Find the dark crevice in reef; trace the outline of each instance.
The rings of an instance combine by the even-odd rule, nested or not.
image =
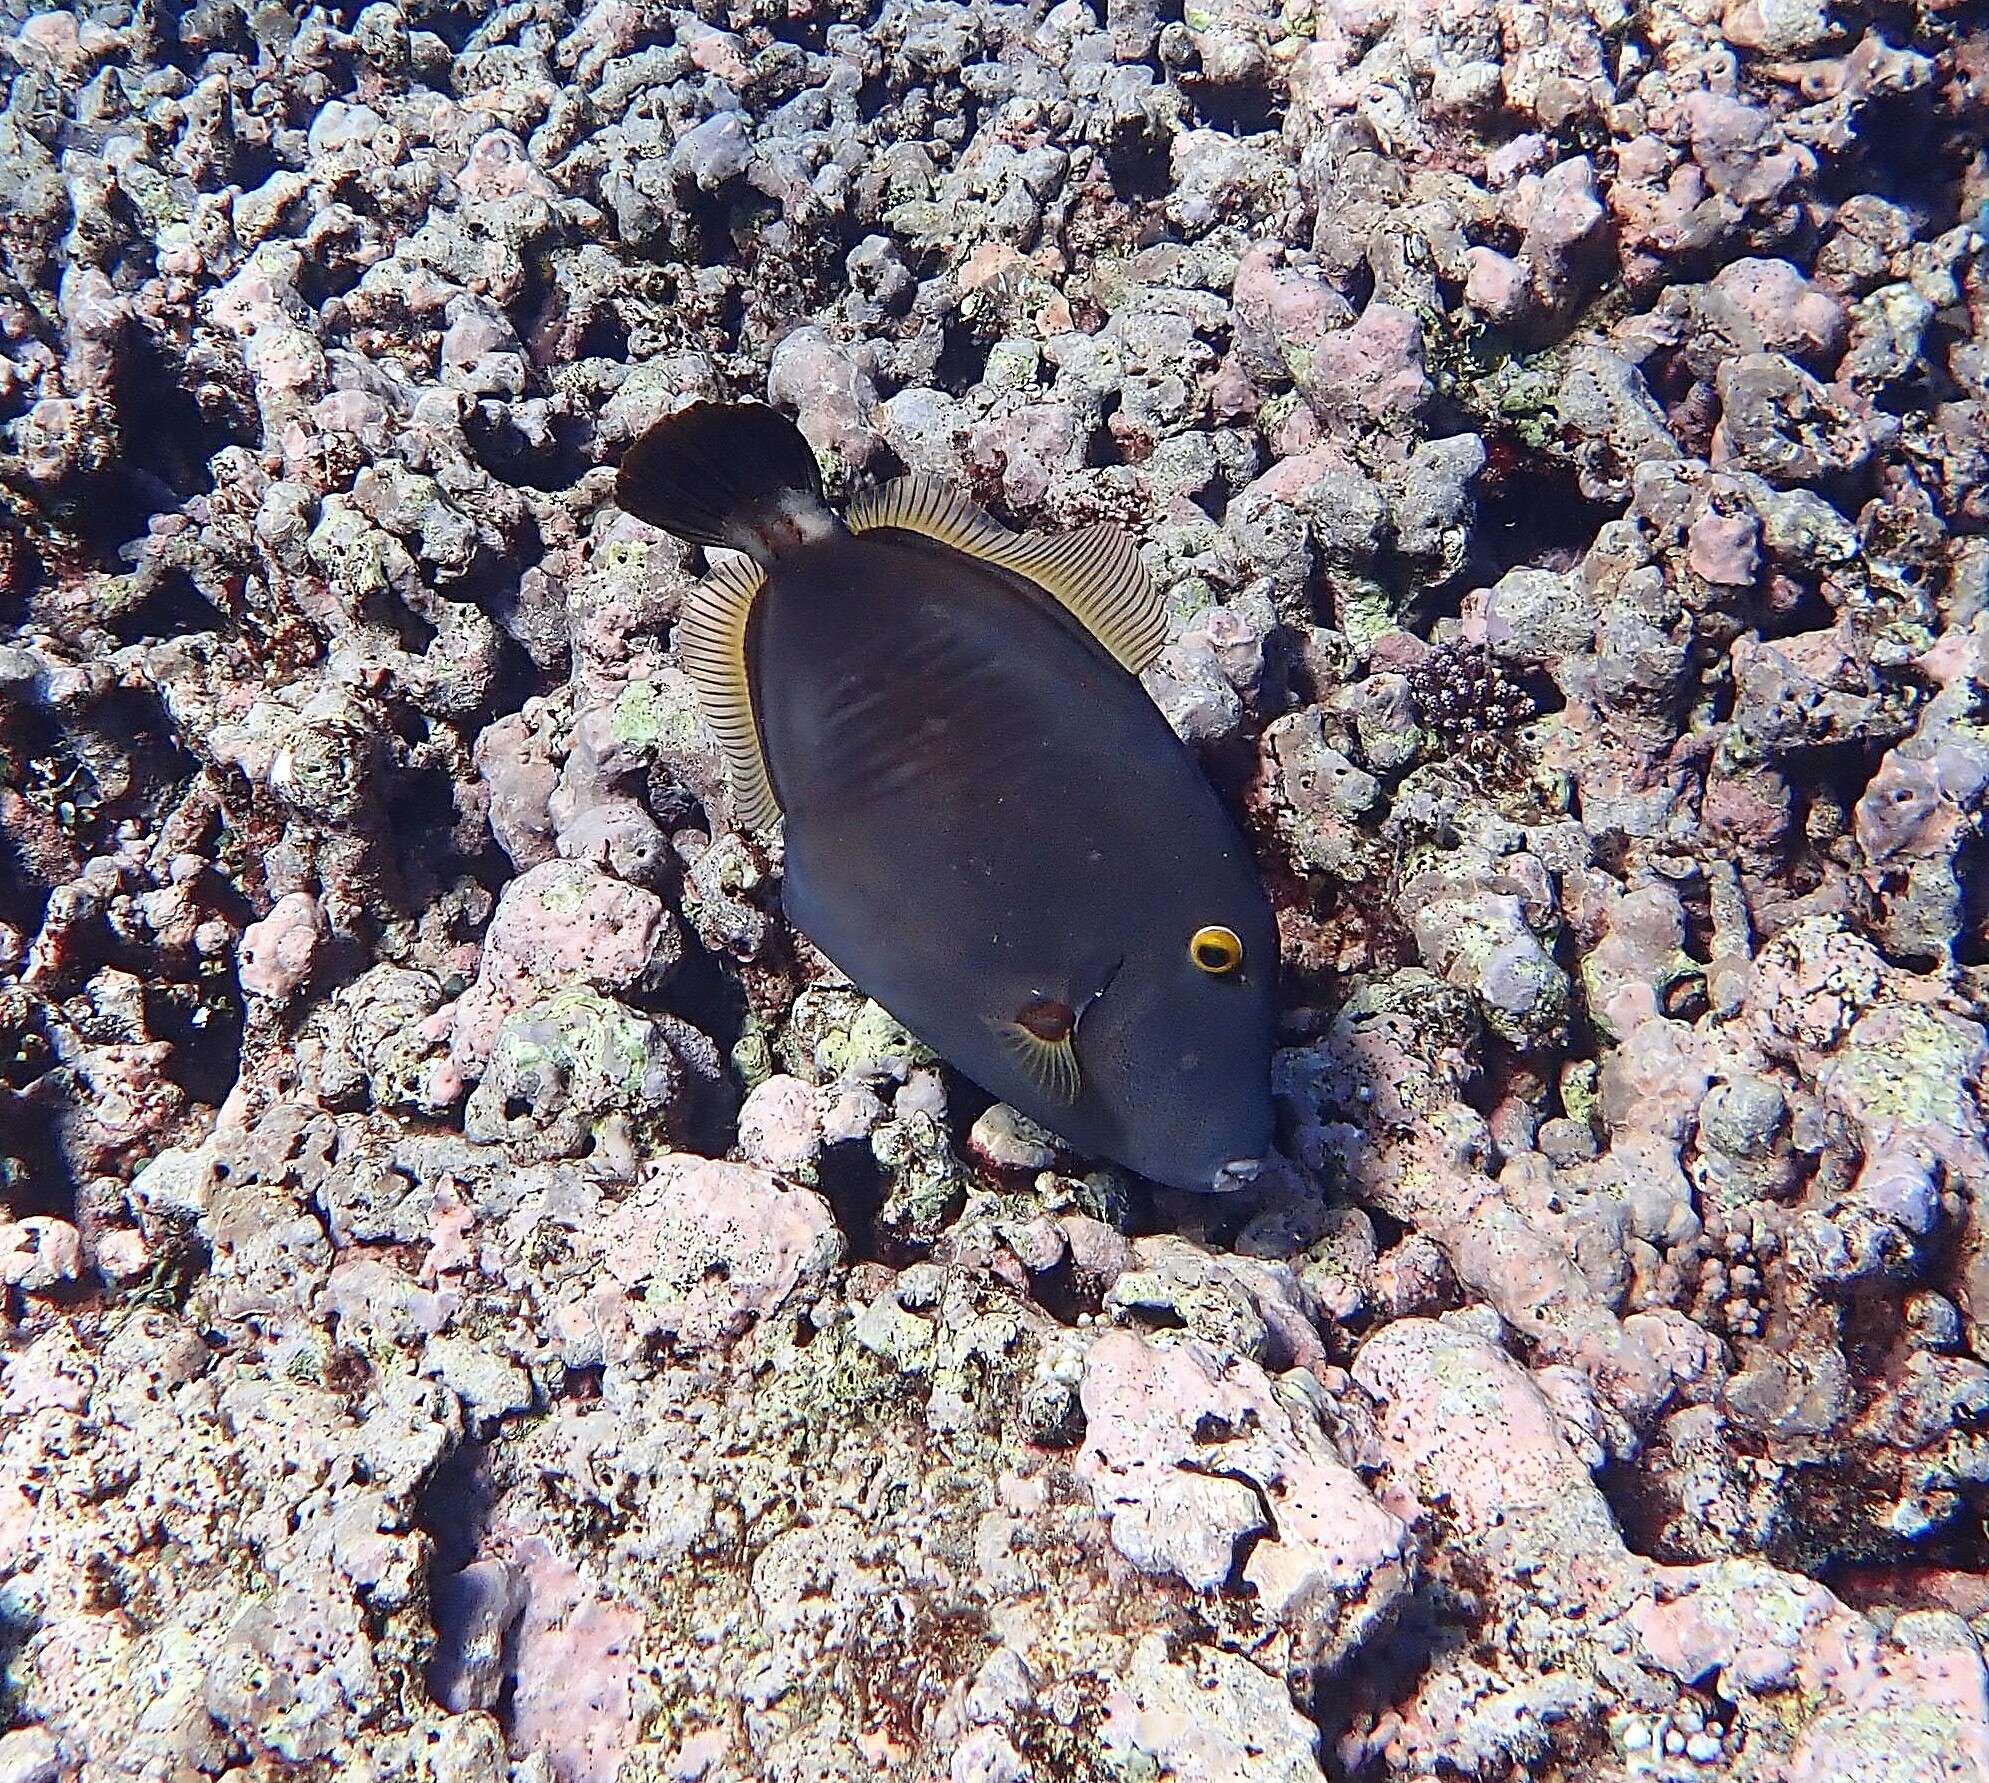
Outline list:
[[[1975,966],[1989,964],[1989,838],[1977,835],[1962,844],[1956,860],[1955,873],[1962,895],[1961,927],[1955,946],[1955,956],[1960,964]]]
[[[245,1016],[244,1002],[233,974],[218,970],[203,979],[198,995],[148,999],[148,1028],[154,1036],[172,1047],[166,1074],[196,1103],[216,1108],[226,1100],[238,1077]]]
[[[1884,1555],[1853,1555],[1825,1560],[1815,1568],[1818,1580],[1855,1606],[1890,1605],[1902,1608],[1957,1608],[1950,1595],[1962,1580],[1971,1581],[1979,1597],[1976,1605],[1963,1610],[1973,1618],[1989,1600],[1989,1492],[1978,1486],[1958,1491],[1958,1507],[1950,1523],[1916,1538],[1901,1537]],[[1957,1429],[1979,1428],[1979,1421],[1963,1416],[1957,1418]]]
[[[181,496],[145,466],[120,459],[96,476],[66,490],[40,490],[35,495],[52,526],[62,537],[62,544],[95,569],[116,572],[129,567],[124,552],[144,538],[153,517],[179,507]]]
[[[487,9],[465,0],[410,0],[402,9],[410,29],[432,32],[446,43],[453,55],[461,55],[488,17]],[[363,7],[363,0],[348,0],[348,4],[334,9],[343,19],[348,30]]]
[[[279,170],[281,163],[274,151],[267,143],[247,141],[238,137],[233,143],[229,166],[230,182],[251,193],[264,184]]]
[[[1935,236],[1965,220],[1960,206],[1969,157],[1976,147],[1973,133],[1957,132],[1954,119],[1922,92],[1877,95],[1864,104],[1849,152],[1821,158],[1816,184],[1820,197],[1833,205],[1862,194],[1881,197],[1927,219],[1926,237]],[[1910,42],[1911,31],[1896,30],[1886,33],[1892,43]]]
[[[505,657],[490,708],[492,713],[514,711],[528,695],[550,691],[547,680],[514,634],[528,623],[521,616],[525,603],[520,590],[526,576],[542,564],[546,548],[535,521],[526,516],[501,553],[480,553],[463,577],[451,584],[447,598],[457,604],[478,609],[497,624]],[[507,686],[523,685],[527,691],[510,704],[505,704]]]
[[[179,508],[187,498],[212,488],[210,461],[226,445],[247,443],[243,428],[246,417],[230,418],[207,413],[187,386],[183,367],[175,362],[171,348],[140,327],[129,330],[118,353],[114,401],[122,421],[120,453],[61,517],[114,567],[121,548],[143,538],[154,515]]]
[[[1117,413],[1121,405],[1119,396],[1114,392],[1104,398],[1100,406],[1100,424],[1092,435],[1087,446],[1085,461],[1087,468],[1099,469],[1125,465],[1129,462],[1122,444],[1109,425],[1112,416]]]
[[[1335,1783],[1378,1783],[1380,1768],[1375,1764],[1348,1765],[1345,1746],[1366,1734],[1394,1705],[1409,1700],[1438,1662],[1468,1640],[1464,1632],[1475,1619],[1474,1607],[1461,1582],[1425,1577],[1419,1581],[1389,1630],[1362,1649],[1357,1665],[1317,1684],[1308,1711],[1321,1729],[1319,1748],[1327,1776]]]
[[[911,467],[898,453],[889,442],[883,442],[877,448],[874,457],[863,478],[863,487],[877,487],[910,473]]]
[[[886,1243],[877,1221],[886,1188],[884,1177],[866,1148],[841,1144],[827,1148],[820,1164],[820,1189],[832,1207],[838,1225],[847,1238],[849,1262],[889,1262],[895,1260],[895,1248]]]
[[[975,1083],[956,1072],[947,1073],[947,1105],[949,1129],[955,1154],[964,1158],[967,1154],[967,1141],[974,1124],[998,1100]]]
[[[658,1002],[713,1042],[722,1061],[728,1060],[746,1031],[750,1010],[749,1000],[734,971],[687,930],[683,957]],[[740,1095],[737,1080],[728,1069],[717,1084],[694,1083],[684,1139],[690,1149],[713,1156],[723,1155],[735,1140]]]
[[[866,119],[875,119],[891,105],[894,96],[891,82],[885,69],[881,65],[864,73],[858,88],[855,104],[857,116]]]
[[[24,934],[32,935],[40,929],[53,887],[36,872],[24,854],[18,841],[4,825],[0,825],[0,919]]]
[[[45,826],[55,820],[56,788],[77,773],[77,766],[53,714],[44,706],[13,699],[0,708],[0,782],[10,795],[7,820],[0,823],[0,918],[28,935],[39,930],[52,888],[51,873],[59,874],[67,839],[46,834]]]
[[[1567,706],[1566,696],[1549,671],[1542,668],[1530,668],[1501,664],[1501,672],[1531,708],[1531,715],[1522,723],[1531,723],[1564,711]]]
[[[1220,526],[1224,521],[1229,503],[1229,494],[1225,485],[1219,480],[1191,498],[1196,506],[1211,523]]]
[[[1628,1465],[1611,1460],[1593,1476],[1617,1524],[1626,1549],[1635,1556],[1662,1564],[1684,1564],[1701,1556],[1683,1553],[1662,1538],[1661,1531],[1676,1509],[1665,1501],[1660,1489],[1643,1463]]]
[[[865,25],[871,16],[867,7],[852,0],[833,0],[804,16],[774,16],[765,27],[774,40],[792,44],[811,53],[825,53],[829,31],[838,24]]]
[[[151,587],[139,600],[110,620],[108,629],[120,643],[160,640],[233,629],[229,618],[200,592],[186,572],[169,568],[154,576]]]
[[[10,509],[0,505],[0,627],[13,628],[25,622],[33,593],[45,580],[45,568],[25,528]]]
[[[429,1576],[429,1594],[436,1639],[427,1667],[426,1684],[436,1699],[452,1707],[466,1706],[465,1690],[473,1670],[480,1670],[490,1662],[482,1648],[493,1627],[502,1631],[500,1695],[494,1709],[508,1730],[516,1684],[513,1636],[523,1597],[516,1581],[497,1568],[476,1564],[494,1515],[497,1497],[487,1445],[467,1439],[438,1465],[416,1501],[416,1526],[431,1537],[434,1547]]]
[[[101,846],[115,824],[128,817],[155,826],[183,794],[200,768],[183,746],[159,696],[146,687],[117,688],[91,706],[81,723],[37,707],[15,705],[0,715],[0,776],[21,801],[12,814],[13,831],[0,827],[0,916],[29,932],[39,925],[49,892]]]
[[[9,1069],[19,1044],[13,1035],[0,1035],[0,1203],[12,1219],[46,1216],[77,1224],[82,1192],[62,1145],[62,1128],[68,1098],[74,1089],[73,1076],[63,1068],[46,1071],[18,1090],[4,1080],[18,1073]]]
[[[488,1445],[467,1438],[438,1463],[415,1501],[415,1525],[430,1536],[435,1545],[430,1576],[439,1577],[460,1571],[474,1560],[494,1513],[497,1496]]]
[[[400,649],[413,656],[425,656],[439,635],[439,626],[392,593],[381,596],[380,605],[382,615],[394,631]]]
[[[562,298],[557,272],[548,253],[525,253],[521,259],[521,278],[518,290],[502,306],[525,350],[527,369],[526,396],[544,396],[547,388],[531,345],[535,335],[560,314]]]
[[[396,841],[395,861],[402,883],[402,895],[417,908],[426,908],[466,877],[495,893],[510,875],[510,868],[486,828],[466,824],[457,803],[457,785],[445,767],[430,764],[397,773],[385,803],[387,829]],[[363,969],[356,956],[349,964],[354,972]]]
[[[529,364],[537,373],[594,358],[623,362],[629,357],[630,329],[625,321],[609,309],[594,308],[578,314],[567,309],[571,296],[550,267],[536,259],[528,263],[531,273],[531,294],[510,304]]]
[[[455,781],[447,769],[439,765],[403,768],[396,775],[386,808],[389,832],[414,844],[413,853],[426,852],[432,860],[441,851],[441,845],[454,829],[457,817]],[[445,874],[450,863],[435,859],[435,871]]]
[[[328,301],[345,296],[357,287],[365,271],[365,264],[353,255],[334,254],[324,258],[306,262],[297,279],[298,294],[314,309],[321,309]]]
[[[37,1624],[27,1616],[9,1611],[0,1611],[0,1730],[10,1730],[20,1723],[19,1680],[21,1675],[17,1664],[37,1630]]]
[[[1201,124],[1239,137],[1281,131],[1286,113],[1268,85],[1222,85],[1184,77],[1182,87],[1189,95]]]
[[[671,222],[669,245],[657,258],[693,267],[728,266],[744,262],[756,224],[762,224],[778,213],[765,198],[736,179],[710,192],[691,185],[676,194],[676,214]]]
[[[1809,836],[1809,813],[1835,806],[1848,814],[1862,795],[1891,746],[1890,739],[1875,738],[1870,740],[1851,739],[1814,745],[1800,754],[1800,772],[1789,776],[1797,802],[1795,830],[1798,836]],[[1806,846],[1797,846],[1790,864],[1807,858],[1818,873],[1829,872],[1835,865],[1826,852],[1830,838],[1826,835]]]
[[[962,397],[981,381],[985,371],[989,342],[978,337],[971,329],[959,328],[949,330],[932,377],[934,387],[956,397]]]
[[[1112,148],[1106,153],[1106,167],[1114,192],[1123,202],[1134,205],[1158,204],[1173,190],[1169,146],[1164,142],[1141,138]]]
[[[584,418],[565,414],[552,418],[549,440],[543,444],[529,440],[495,404],[481,403],[470,410],[464,420],[464,434],[479,465],[497,480],[553,494],[571,488],[592,465],[588,452],[592,425]]]
[[[1621,505],[1590,500],[1581,494],[1574,466],[1554,454],[1530,446],[1509,430],[1496,430],[1486,437],[1486,463],[1476,482],[1478,521],[1473,537],[1473,560],[1468,574],[1488,584],[1516,567],[1571,568],[1589,548],[1603,524],[1621,514]]]
[[[120,793],[106,788],[107,798],[96,814],[104,825],[131,815],[154,826],[179,799],[200,771],[200,764],[181,744],[177,725],[158,694],[147,687],[118,688],[97,703],[90,712],[91,728],[117,751],[133,770],[128,788]]]
[[[549,693],[564,676],[543,670],[526,649],[503,627],[500,615],[502,608],[492,603],[479,603],[492,618],[499,620],[498,665],[486,709],[478,715],[478,726],[489,723],[499,716],[519,711],[529,699]]]

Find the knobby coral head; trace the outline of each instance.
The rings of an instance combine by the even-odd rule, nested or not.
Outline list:
[[[92,4],[0,13],[0,1535],[9,1780],[305,1773],[584,1783],[638,1775],[1242,1780],[1717,1774],[1756,1783],[1983,1776],[1984,928],[1986,392],[1982,46],[1964,13],[1758,0],[1617,18],[1608,8],[795,2],[789,6]],[[747,403],[761,431],[718,439],[695,480],[638,475],[658,425]]]

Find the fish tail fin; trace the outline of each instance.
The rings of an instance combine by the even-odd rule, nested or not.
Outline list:
[[[652,424],[624,454],[617,475],[617,501],[629,514],[693,543],[734,548],[765,564],[782,549],[825,535],[837,524],[827,507],[815,454],[794,423],[771,407],[757,403],[697,402]]]

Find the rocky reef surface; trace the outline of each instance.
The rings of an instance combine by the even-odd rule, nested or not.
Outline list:
[[[787,0],[124,4],[0,10],[0,1634],[0,1781],[236,1779],[1347,1783],[1720,1777],[1756,1783],[1989,1781],[1989,1177],[1982,808],[1989,795],[1989,25],[1955,0],[1059,0]],[[838,493],[907,468],[946,474],[1016,524],[1121,523],[1136,534],[1175,616],[1151,692],[1248,819],[1281,912],[1289,987],[1277,1082],[1286,1164],[1245,1198],[1172,1197],[1087,1165],[947,1073],[785,928],[777,860],[734,828],[671,639],[697,560],[611,505],[616,454],[656,414],[712,393],[765,396],[799,417]]]

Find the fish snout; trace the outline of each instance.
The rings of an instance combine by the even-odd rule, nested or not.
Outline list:
[[[1264,1158],[1237,1158],[1223,1164],[1214,1174],[1208,1186],[1210,1192],[1220,1194],[1240,1192],[1253,1186],[1266,1167]]]

